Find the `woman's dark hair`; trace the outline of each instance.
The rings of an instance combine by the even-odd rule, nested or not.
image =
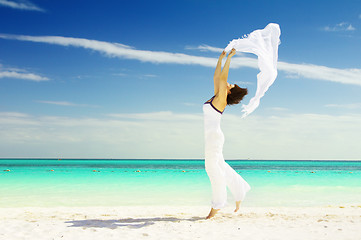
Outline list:
[[[236,83],[233,88],[230,89],[230,92],[232,92],[227,95],[227,105],[232,105],[240,103],[244,96],[248,94],[248,92],[247,88],[240,88]]]

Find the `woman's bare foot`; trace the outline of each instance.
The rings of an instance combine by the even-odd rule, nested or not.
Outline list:
[[[234,212],[237,212],[238,211],[240,207],[241,201],[236,201],[236,208]]]
[[[232,57],[236,54],[236,50],[234,48],[229,52],[228,57]]]
[[[215,214],[221,209],[217,209],[211,208],[211,210],[209,214],[206,218],[207,219],[209,219],[215,216]]]

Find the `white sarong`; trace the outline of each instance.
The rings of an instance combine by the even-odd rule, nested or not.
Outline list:
[[[269,23],[264,29],[260,30],[256,30],[251,33],[243,38],[239,39],[235,39],[231,41],[225,49],[226,53],[227,52],[234,48],[239,52],[243,52],[252,53],[258,56],[258,66],[260,71],[257,75],[257,88],[255,96],[253,97],[247,105],[242,105],[243,118],[251,113],[259,106],[260,100],[268,89],[273,83],[277,76],[278,47],[280,43],[280,35],[281,33],[279,25],[274,23]]]

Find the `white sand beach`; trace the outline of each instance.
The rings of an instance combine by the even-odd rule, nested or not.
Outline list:
[[[23,208],[0,208],[0,220],[1,224],[0,239],[14,240],[21,239],[34,239],[38,240],[45,239],[100,239],[104,240],[117,239],[217,239],[265,239],[269,240],[292,239],[323,239],[352,240],[361,239],[361,206],[338,206],[298,208],[290,208],[243,207],[235,214],[231,206],[226,207],[212,219],[205,220],[209,210],[209,206],[182,206],[178,207],[172,206],[125,206],[123,207],[66,207],[44,208],[31,207]]]

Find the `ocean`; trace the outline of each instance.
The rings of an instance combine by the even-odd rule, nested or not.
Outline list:
[[[211,186],[204,167],[204,160],[156,160],[144,159],[140,160],[80,159],[0,159],[0,207],[20,207],[95,206],[135,206],[152,205],[199,206],[210,205],[211,197]],[[290,207],[361,205],[361,161],[292,161],[231,160],[226,161],[250,184],[251,188],[241,206],[259,207],[277,207],[281,206]],[[233,207],[234,203],[232,195],[228,192],[228,205]]]

